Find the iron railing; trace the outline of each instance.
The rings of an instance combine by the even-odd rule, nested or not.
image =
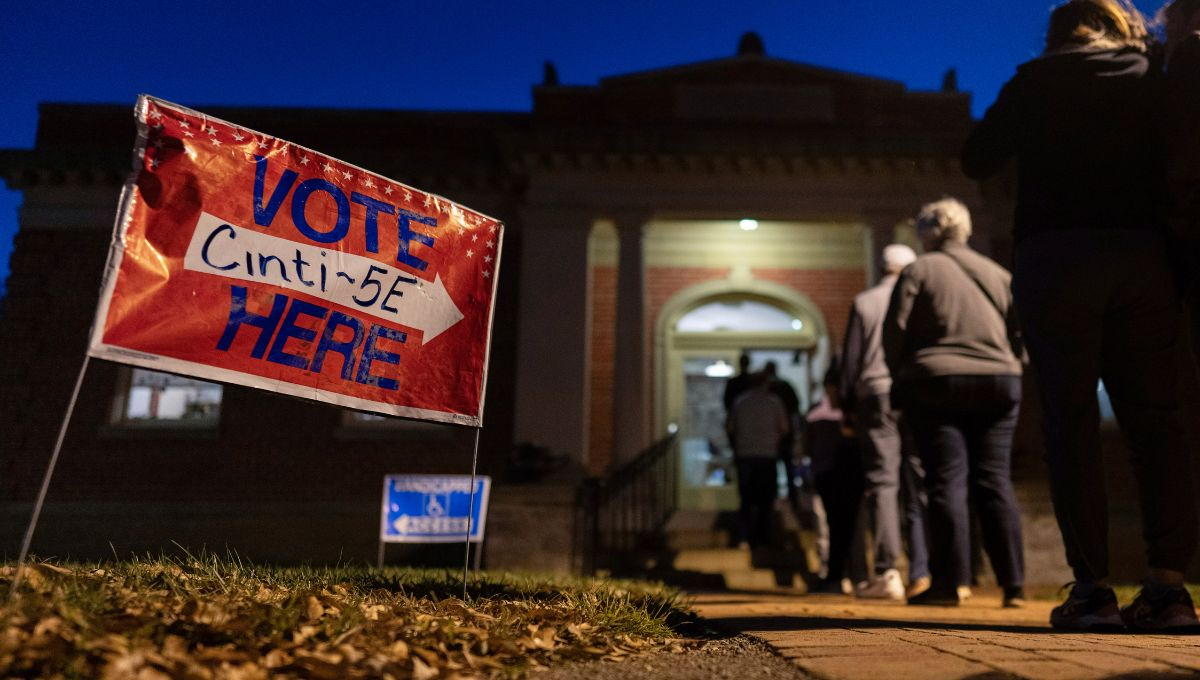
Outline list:
[[[675,510],[678,487],[677,467],[674,454],[678,437],[673,434],[658,441],[621,467],[605,477],[587,479],[580,488],[579,517],[579,565],[583,574],[594,575],[600,570],[618,571],[629,566],[640,550],[650,548]]]

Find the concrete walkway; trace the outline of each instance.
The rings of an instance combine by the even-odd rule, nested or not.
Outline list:
[[[694,605],[701,615],[720,628],[749,634],[762,639],[812,677],[830,680],[930,680],[1012,678],[1067,680],[1101,678],[1167,678],[1200,676],[1200,635],[1075,634],[1055,632],[1046,624],[1053,602],[1033,602],[1023,609],[1001,609],[999,595],[979,594],[959,608],[909,607],[899,603],[864,604],[847,597],[723,593],[695,595]]]

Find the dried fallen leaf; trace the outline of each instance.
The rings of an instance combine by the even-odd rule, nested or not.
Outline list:
[[[439,671],[426,664],[420,657],[412,656],[413,668],[413,676],[415,680],[427,680],[439,676]]]
[[[318,599],[314,596],[310,595],[307,600],[307,606],[306,613],[308,618],[313,620],[318,619],[324,614],[324,608]]]

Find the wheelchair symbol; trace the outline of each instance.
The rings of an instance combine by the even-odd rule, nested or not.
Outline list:
[[[441,516],[446,513],[449,499],[447,494],[444,499],[436,494],[431,494],[426,497],[426,502],[425,506],[427,515],[432,516]]]

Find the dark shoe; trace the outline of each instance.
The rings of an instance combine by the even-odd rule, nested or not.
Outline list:
[[[841,579],[826,578],[820,581],[810,592],[810,594],[843,595],[847,594],[845,585]]]
[[[932,588],[922,593],[908,599],[906,604],[918,606],[931,606],[954,607],[959,606],[961,601],[957,590],[951,591],[946,591]]]
[[[1006,587],[1003,592],[1002,606],[1005,608],[1023,608],[1027,604],[1023,588],[1021,587]]]
[[[1133,602],[1120,611],[1120,616],[1127,628],[1132,631],[1149,631],[1192,630],[1200,628],[1193,602],[1187,590],[1182,587],[1154,587],[1148,585],[1141,590]]]
[[[1113,589],[1103,586],[1094,586],[1089,593],[1084,594],[1085,587],[1076,584],[1065,602],[1053,609],[1050,618],[1050,624],[1053,628],[1067,630],[1118,630],[1123,628],[1121,613]]]

